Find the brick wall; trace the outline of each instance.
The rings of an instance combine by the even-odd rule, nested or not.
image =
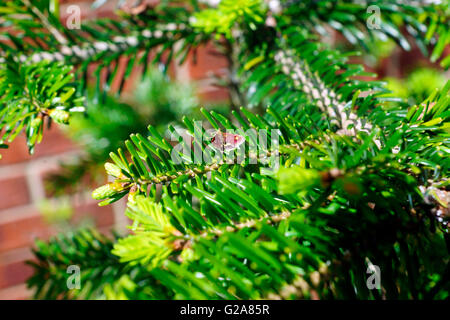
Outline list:
[[[51,171],[57,170],[61,161],[70,159],[80,152],[80,148],[72,142],[54,125],[44,136],[43,142],[37,146],[33,157],[28,154],[24,136],[20,136],[11,144],[9,149],[1,150],[3,158],[0,162],[0,299],[25,299],[31,296],[24,282],[31,275],[32,269],[23,262],[32,258],[31,248],[36,238],[47,239],[61,230],[57,226],[48,224],[39,210],[39,204],[46,198],[43,181],[45,174]],[[203,102],[223,101],[229,98],[227,92],[212,85],[211,76],[211,69],[216,73],[222,73],[226,65],[225,61],[211,54],[212,47],[208,46],[197,49],[197,64],[192,54],[183,66],[174,66],[173,74],[178,81],[189,81],[193,78],[197,84],[198,93]],[[82,194],[71,194],[71,203],[74,210],[74,215],[70,220],[74,227],[82,222],[97,226],[100,230],[106,233],[113,228],[122,231],[127,223],[124,215],[125,201],[121,201],[110,206],[98,207],[95,201],[91,199],[89,190]],[[90,10],[90,1],[61,1],[61,15],[63,20],[66,7],[74,2],[80,5],[82,12],[82,19],[93,17],[113,16],[114,2],[96,11]]]

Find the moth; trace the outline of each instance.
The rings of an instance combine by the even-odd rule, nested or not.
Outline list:
[[[219,151],[223,151],[227,152],[236,149],[245,142],[245,138],[241,135],[224,132],[219,130],[215,130],[212,134],[209,133],[210,146]]]
[[[214,150],[224,152],[228,152],[236,149],[245,142],[245,138],[243,136],[226,132],[222,132],[221,130],[213,130],[211,129],[206,131],[203,137],[205,144],[213,148]],[[194,147],[194,137],[191,133],[186,130],[184,130],[182,135],[183,139],[189,139],[191,148],[192,150]]]

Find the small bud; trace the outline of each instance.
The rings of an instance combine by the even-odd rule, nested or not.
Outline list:
[[[58,123],[63,124],[68,124],[69,122],[70,115],[69,112],[62,110],[58,110],[54,109],[50,111],[49,114],[52,119]]]
[[[122,175],[121,169],[117,166],[114,164],[108,162],[106,163],[105,164],[105,169],[108,174],[109,175],[113,176],[117,178],[121,177]]]
[[[109,183],[100,187],[96,189],[92,192],[92,198],[96,200],[100,200],[110,198],[126,189],[125,188],[125,187],[121,185],[121,184],[117,182],[112,182],[114,183]]]

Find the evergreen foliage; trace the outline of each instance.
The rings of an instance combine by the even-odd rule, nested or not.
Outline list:
[[[130,134],[135,133],[146,134],[148,124],[153,124],[159,127],[163,127],[170,123],[176,125],[181,122],[182,115],[195,115],[197,103],[192,86],[174,82],[169,80],[167,75],[157,69],[153,69],[141,79],[139,83],[124,103],[116,97],[107,94],[105,101],[97,102],[90,96],[87,101],[86,112],[73,117],[70,124],[65,131],[78,145],[84,146],[85,153],[75,159],[61,163],[61,169],[49,175],[46,180],[46,190],[53,195],[62,195],[68,192],[72,193],[85,187],[81,182],[88,180],[93,186],[104,182],[103,164],[109,159],[109,153],[120,147],[124,148],[124,142]]]
[[[150,52],[157,54],[152,63],[183,63],[187,53],[202,44],[212,41],[229,62],[229,73],[223,81],[233,96],[231,115],[202,109],[202,122],[184,116],[185,132],[169,123],[166,131],[149,125],[147,134],[132,134],[105,165],[106,172],[115,180],[93,191],[93,197],[108,205],[127,196],[132,235],[110,241],[88,230],[39,244],[36,253],[35,275],[28,281],[40,298],[221,299],[289,299],[318,297],[322,299],[446,299],[450,288],[449,267],[448,201],[450,81],[414,106],[392,97],[383,82],[361,80],[361,76],[369,76],[361,65],[348,63],[352,53],[342,53],[321,42],[321,37],[332,28],[365,50],[374,38],[391,38],[405,50],[410,49],[412,41],[446,69],[449,65],[449,57],[441,57],[449,39],[449,1],[430,4],[425,2],[336,0],[332,1],[280,1],[276,7],[261,0],[222,1],[216,8],[194,1],[165,1],[136,15],[124,14],[120,21],[100,19],[83,25],[81,33],[65,29],[44,3],[39,7],[29,6],[27,1],[16,0],[0,9],[1,17],[19,31],[2,51],[27,55],[25,67],[60,62],[57,66],[75,65],[78,94],[85,92],[88,66],[97,62],[95,93],[98,98],[107,93],[116,74],[118,58],[128,57],[127,71],[121,78],[123,83],[135,65],[142,64],[148,70]],[[82,271],[82,291],[67,290],[65,268],[71,264],[79,265]],[[37,72],[41,76],[51,72],[51,76],[31,82],[52,99],[57,73],[49,68]],[[383,15],[378,29],[368,28],[367,22],[371,17],[366,8],[377,5]],[[381,287],[371,291],[366,280],[374,264],[381,270]],[[41,31],[42,15],[35,11],[45,13],[47,33]],[[45,45],[23,41],[28,36],[41,40]],[[264,144],[258,135],[264,129],[269,141]],[[225,138],[221,146],[226,152],[217,152],[218,138]],[[233,141],[228,143],[227,130],[234,130]],[[71,111],[71,100],[65,100],[64,111]],[[107,69],[106,81],[100,81],[100,71]],[[14,19],[18,13],[28,15],[29,19]],[[13,58],[7,58],[5,65],[17,63]],[[6,91],[2,100],[12,100]],[[14,123],[14,119],[4,118],[4,123]],[[207,158],[198,161],[199,152]],[[15,90],[13,97],[24,95]],[[24,123],[29,133],[30,124]]]
[[[8,147],[4,142],[11,143],[18,134],[25,130],[29,152],[33,153],[35,144],[40,142],[42,138],[45,118],[49,118],[57,123],[68,124],[71,112],[84,112],[83,98],[76,95],[76,90],[73,85],[73,74],[70,73],[71,67],[58,63],[44,61],[28,65],[23,65],[15,61],[9,55],[0,67],[0,77],[1,81],[0,92],[0,101],[1,105],[0,114],[0,146]]]

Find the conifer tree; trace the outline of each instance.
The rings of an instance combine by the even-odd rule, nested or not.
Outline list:
[[[206,1],[165,1],[121,11],[121,20],[100,19],[82,24],[79,30],[65,28],[48,1],[12,0],[0,6],[0,24],[15,31],[7,33],[8,43],[1,43],[0,88],[0,147],[5,147],[23,130],[30,150],[45,137],[45,122],[70,123],[73,112],[84,112],[89,76],[95,77],[94,96],[99,102],[109,94],[112,81],[120,79],[119,94],[132,69],[141,65],[144,74],[154,64],[183,64],[190,52],[209,42],[228,60],[228,72],[218,83],[230,89],[230,114],[201,109],[202,118],[183,117],[184,130],[169,124],[166,131],[149,126],[147,134],[132,134],[104,165],[113,181],[97,188],[91,196],[105,206],[127,196],[127,216],[133,221],[129,236],[109,239],[92,230],[83,230],[36,243],[34,273],[27,283],[36,290],[35,298],[222,299],[354,299],[446,299],[450,288],[449,262],[448,205],[450,82],[413,106],[405,99],[393,98],[382,81],[361,80],[376,76],[365,72],[363,65],[350,63],[348,58],[357,53],[341,52],[324,42],[323,37],[334,31],[362,50],[369,50],[374,40],[393,40],[406,51],[417,45],[431,61],[438,61],[443,69],[450,67],[450,58],[442,53],[450,41],[449,1],[359,1],[355,0],[305,1],[221,0],[217,5]],[[80,266],[82,290],[67,289],[67,265]],[[118,59],[127,58],[126,73],[117,73]]]

